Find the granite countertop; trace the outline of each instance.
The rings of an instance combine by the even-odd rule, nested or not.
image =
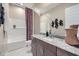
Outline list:
[[[64,39],[54,37],[50,38],[52,37],[47,37],[44,35],[39,34],[36,34],[32,35],[33,37],[38,38],[38,39],[48,43],[55,46],[65,50],[66,51],[67,51],[74,54],[79,55],[79,48],[69,45],[65,43]]]

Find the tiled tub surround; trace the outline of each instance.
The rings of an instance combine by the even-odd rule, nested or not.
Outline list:
[[[21,42],[17,42],[8,44],[8,49],[6,53],[5,52],[5,56],[32,56],[31,47],[31,40],[28,41],[24,42],[26,41]]]
[[[79,55],[79,48],[72,46],[69,45],[65,43],[64,39],[62,39],[54,37],[50,38],[51,37],[46,37],[45,35],[35,34],[31,36],[33,36],[34,37],[45,42],[57,47],[69,52],[76,55]]]

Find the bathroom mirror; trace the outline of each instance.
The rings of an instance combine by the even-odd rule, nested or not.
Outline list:
[[[51,32],[54,37],[54,35],[57,36],[64,36],[65,35],[64,32],[64,27],[63,20],[62,20],[59,18],[55,18],[49,17],[46,15],[42,15],[40,19],[40,33],[43,33],[44,34],[51,29]]]
[[[40,33],[46,33],[46,31],[49,31],[51,26],[50,24],[50,20],[49,15],[45,14],[47,15],[42,15],[40,18]],[[52,24],[52,26],[53,26],[53,25]]]

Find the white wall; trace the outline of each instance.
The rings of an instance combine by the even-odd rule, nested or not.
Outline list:
[[[65,9],[65,28],[69,28],[71,24],[72,25],[79,25],[79,4],[75,5],[71,7]]]

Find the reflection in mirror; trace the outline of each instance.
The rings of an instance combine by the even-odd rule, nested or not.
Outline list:
[[[57,30],[58,26],[58,19],[56,17],[55,22],[55,27]]]

